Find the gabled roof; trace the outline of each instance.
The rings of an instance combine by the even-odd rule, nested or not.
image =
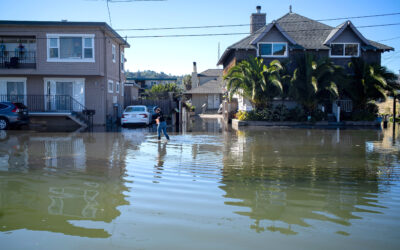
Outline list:
[[[222,74],[223,70],[221,69],[208,69],[198,74],[198,76],[202,76],[211,77],[215,76],[216,77],[222,76]]]
[[[349,20],[341,24],[332,30],[324,42],[325,45],[328,45],[332,42],[343,33],[344,30],[349,27],[359,38],[361,40],[367,45],[370,45],[370,43],[356,28]]]
[[[368,45],[375,47],[374,49],[381,50],[393,50],[393,48],[376,42],[365,39],[351,23],[344,23],[335,28],[330,26],[308,18],[295,13],[288,13],[275,21],[275,25],[271,23],[265,26],[254,33],[233,44],[227,48],[219,60],[218,65],[222,64],[228,56],[232,50],[256,50],[257,42],[275,26],[292,44],[288,44],[290,48],[297,49],[328,50],[329,46],[325,43],[331,38],[337,37],[341,33],[340,28],[343,26],[350,26],[360,38],[362,40]]]
[[[219,80],[211,80],[205,83],[200,86],[190,90],[186,91],[185,94],[223,94],[224,92],[222,88],[221,81]]]
[[[251,42],[252,45],[256,45],[273,27],[277,28],[285,38],[291,42],[291,43],[295,45],[298,43],[292,39],[281,27],[279,24],[274,21],[266,26],[260,34],[253,40]]]

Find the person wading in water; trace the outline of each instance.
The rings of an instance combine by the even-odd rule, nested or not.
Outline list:
[[[157,124],[158,140],[162,139],[161,138],[161,132],[162,130],[167,140],[169,140],[170,139],[167,133],[166,128],[167,130],[167,125],[163,114],[160,108],[158,107],[155,108],[156,115],[156,119],[155,119]]]

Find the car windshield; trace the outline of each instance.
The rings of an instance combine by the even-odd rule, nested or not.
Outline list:
[[[125,110],[125,112],[144,112],[146,111],[145,108],[146,107],[127,107]]]

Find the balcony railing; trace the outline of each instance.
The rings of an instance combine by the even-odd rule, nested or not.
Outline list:
[[[0,51],[0,68],[36,68],[36,51]]]
[[[24,103],[28,108],[29,112],[55,112],[59,113],[72,112],[81,112],[87,108],[83,105],[77,101],[72,97],[68,95],[0,95],[0,102],[17,102]]]

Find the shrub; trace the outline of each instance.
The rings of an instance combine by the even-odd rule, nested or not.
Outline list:
[[[245,121],[248,120],[248,112],[244,111],[238,111],[240,112],[236,113],[236,118],[241,121]]]
[[[288,120],[293,121],[305,121],[307,120],[307,116],[305,111],[303,107],[297,106],[296,108],[292,109],[289,110],[288,115]]]
[[[374,121],[378,116],[379,107],[374,103],[368,103],[365,108],[366,109],[361,110],[357,110],[352,113],[352,120],[357,121]]]

